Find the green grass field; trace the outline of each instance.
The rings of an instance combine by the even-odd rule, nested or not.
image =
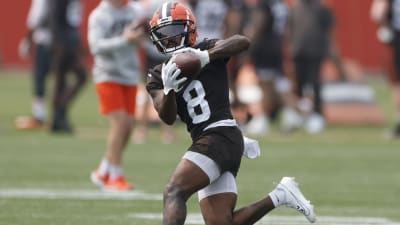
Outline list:
[[[124,159],[124,168],[128,179],[135,184],[136,190],[131,193],[118,195],[103,193],[89,182],[89,173],[97,164],[104,150],[107,124],[97,111],[97,105],[92,82],[88,86],[73,106],[72,117],[76,130],[75,136],[61,135],[52,135],[45,130],[37,131],[19,131],[14,128],[14,120],[16,116],[29,114],[30,110],[30,79],[27,72],[0,71],[0,225],[136,225],[161,224],[159,217],[162,210],[161,194],[165,183],[190,141],[182,125],[176,125],[177,139],[173,144],[165,145],[159,141],[159,132],[157,127],[152,127],[147,142],[140,145],[130,144]],[[274,186],[273,181],[279,181],[282,176],[295,176],[306,196],[313,201],[319,220],[316,224],[333,224],[337,225],[364,224],[400,225],[400,207],[398,203],[400,199],[400,141],[386,140],[381,136],[393,117],[389,91],[384,82],[375,82],[374,86],[377,96],[378,103],[385,111],[388,123],[381,126],[330,126],[323,134],[312,136],[300,131],[290,136],[282,136],[276,129],[264,139],[259,139],[262,150],[262,156],[253,160],[244,159],[238,178],[239,197],[238,207],[254,201],[268,193]],[[293,210],[282,207],[269,214],[258,224],[307,224],[306,220],[302,218]],[[198,216],[197,196],[193,196],[188,203],[189,214],[187,224],[200,224]]]

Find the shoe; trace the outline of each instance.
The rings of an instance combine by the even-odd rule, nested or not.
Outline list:
[[[96,170],[92,172],[90,177],[93,184],[95,184],[95,185],[100,187],[104,187],[105,183],[108,181],[109,177],[108,173],[107,175],[100,175],[97,170]]]
[[[277,189],[284,191],[285,195],[285,199],[283,204],[287,206],[288,207],[293,208],[300,212],[301,213],[312,223],[316,222],[316,217],[314,211],[314,207],[310,202],[310,201],[306,199],[299,189],[294,177],[283,177],[279,184],[277,185]]]
[[[397,123],[393,129],[387,134],[387,138],[390,139],[400,139],[400,123]]]
[[[60,109],[55,110],[52,123],[51,124],[50,128],[50,132],[62,134],[63,133],[67,134],[71,134],[74,132],[73,128],[70,123],[67,116],[66,111],[66,110],[62,108]]]
[[[245,133],[251,136],[262,136],[267,134],[269,130],[269,119],[264,115],[256,115],[258,116],[254,116],[244,127],[244,133]]]
[[[44,121],[42,120],[36,119],[35,117],[29,116],[18,116],[15,121],[15,125],[17,129],[22,130],[29,130],[40,129],[44,127]]]
[[[74,132],[74,131],[71,125],[66,121],[56,121],[52,123],[50,128],[50,132],[55,133],[61,134],[62,133],[69,134],[73,134]]]
[[[281,117],[282,117],[281,122],[281,131],[284,133],[289,133],[299,128],[303,125],[303,119],[301,115],[298,112],[291,108],[286,107],[286,108],[283,109]]]
[[[133,189],[133,185],[127,182],[123,176],[120,176],[116,178],[111,180],[112,179],[106,180],[108,181],[104,183],[103,190],[108,191],[127,191]]]
[[[325,126],[325,121],[323,117],[319,114],[317,113],[313,113],[305,122],[305,127],[304,127],[307,132],[311,134],[315,134],[320,133],[324,130]]]

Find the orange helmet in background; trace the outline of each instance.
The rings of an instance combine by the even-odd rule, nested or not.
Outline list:
[[[150,37],[153,42],[161,53],[170,53],[182,48],[192,46],[195,44],[197,36],[196,20],[191,10],[183,4],[178,2],[173,1],[171,2],[165,2],[161,7],[157,9],[152,18],[150,22]]]

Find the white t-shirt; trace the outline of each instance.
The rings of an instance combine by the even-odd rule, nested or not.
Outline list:
[[[197,2],[197,4],[193,13],[197,19],[197,29],[198,33],[197,42],[200,42],[204,40],[204,38],[213,39],[222,39],[224,34],[223,33],[223,26],[224,21],[228,8],[228,7],[223,0],[202,0]]]
[[[48,13],[47,0],[32,0],[31,4],[27,18],[27,27],[31,30],[33,30],[33,42],[37,44],[50,45],[51,41],[51,35],[50,30],[48,25],[46,26],[43,25],[44,21],[48,18]]]
[[[94,57],[93,75],[95,83],[107,81],[111,81],[127,85],[131,85],[139,83],[141,76],[139,61],[137,53],[137,46],[129,43],[122,35],[125,26],[130,23],[135,19],[139,17],[139,13],[136,12],[134,8],[129,5],[122,8],[115,8],[108,1],[104,0],[89,14],[88,39],[90,50]]]

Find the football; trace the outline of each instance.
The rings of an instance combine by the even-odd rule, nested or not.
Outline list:
[[[187,77],[188,78],[193,79],[197,76],[201,69],[201,63],[199,58],[194,54],[190,52],[177,53],[174,61],[179,69],[181,70],[181,76]]]

